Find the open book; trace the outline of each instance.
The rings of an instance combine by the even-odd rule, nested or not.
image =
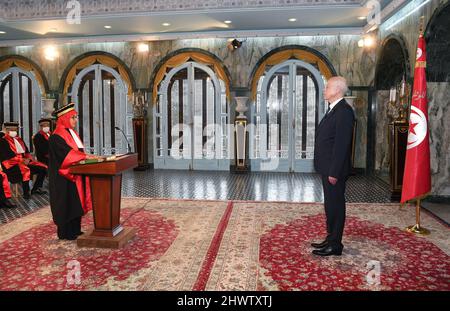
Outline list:
[[[89,164],[98,163],[106,161],[114,161],[119,157],[123,155],[109,155],[107,156],[100,156],[100,158],[96,159],[86,159],[79,162],[77,163],[80,164]]]

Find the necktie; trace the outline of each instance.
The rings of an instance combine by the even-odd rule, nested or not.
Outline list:
[[[328,106],[328,108],[325,114],[326,117],[330,111],[330,106]]]

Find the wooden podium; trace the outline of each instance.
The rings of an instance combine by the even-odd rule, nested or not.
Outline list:
[[[70,173],[77,175],[89,176],[90,181],[94,221],[94,228],[77,238],[77,245],[81,247],[120,248],[136,235],[136,228],[124,228],[120,223],[121,190],[122,182],[122,172],[126,170],[134,168],[138,165],[138,158],[136,153],[119,156],[113,160],[87,164],[79,164],[73,165],[70,169]]]

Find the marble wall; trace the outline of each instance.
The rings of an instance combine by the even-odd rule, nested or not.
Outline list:
[[[377,50],[367,50],[359,48],[356,44],[361,37],[354,35],[343,35],[239,38],[243,43],[242,47],[234,52],[227,49],[227,40],[219,38],[157,41],[148,42],[150,50],[147,54],[137,52],[138,42],[97,42],[78,44],[65,44],[56,46],[61,56],[54,62],[45,61],[43,54],[44,45],[0,48],[0,56],[17,54],[30,58],[41,67],[48,80],[50,89],[54,91],[58,90],[63,72],[74,58],[91,51],[103,51],[117,56],[129,67],[138,88],[149,88],[152,74],[159,63],[167,54],[183,48],[197,48],[205,50],[215,55],[222,60],[231,77],[232,88],[248,88],[252,71],[259,60],[267,53],[277,48],[288,45],[303,45],[315,49],[325,55],[333,65],[337,73],[347,78],[350,86],[373,86],[377,56],[380,52],[381,42],[391,34],[397,34],[404,38],[411,64],[414,64],[416,49],[419,17],[424,15],[427,24],[436,8],[444,4],[449,0],[433,0],[418,11],[388,30],[382,25],[376,34],[378,39]],[[430,129],[432,160],[432,171],[433,195],[450,195],[449,150],[450,143],[449,132],[444,130],[444,124],[449,124],[448,98],[449,88],[447,84],[429,83]],[[374,111],[376,115],[375,130],[375,169],[386,175],[389,170],[387,136],[387,91],[377,91]],[[355,163],[356,167],[365,167],[366,157],[367,102],[362,101],[356,109],[359,129]],[[151,155],[153,150],[152,135],[149,135],[149,150]],[[360,94],[360,98],[366,98],[364,94]],[[153,118],[149,113],[149,122]]]
[[[226,48],[227,39],[197,39],[148,42],[150,50],[148,53],[138,53],[137,48],[138,42],[116,42],[73,44],[65,44],[56,46],[61,56],[55,61],[51,62],[45,60],[43,51],[46,46],[31,46],[0,48],[0,55],[17,54],[30,58],[42,68],[49,82],[50,88],[54,90],[58,89],[62,73],[74,58],[91,51],[101,51],[110,53],[120,58],[130,69],[136,81],[138,88],[148,88],[150,84],[150,78],[157,65],[167,54],[183,48],[199,48],[212,53],[222,60],[231,75],[231,82],[233,87],[248,87],[250,76],[257,62],[267,53],[276,48],[288,45],[303,45],[315,49],[325,55],[335,68],[338,73],[346,77],[351,85],[369,85],[373,83],[375,58],[375,51],[369,52],[357,47],[359,36],[351,35],[345,35],[333,36],[326,36],[278,37],[256,38],[239,38],[244,42],[241,48],[233,52]]]
[[[57,91],[60,86],[60,80],[64,71],[73,59],[85,53],[92,51],[101,51],[110,53],[121,59],[129,68],[136,82],[137,88],[149,89],[152,75],[158,65],[167,54],[185,48],[196,48],[208,51],[221,59],[231,76],[231,82],[232,88],[248,88],[250,83],[251,75],[259,60],[266,54],[274,49],[288,45],[302,45],[315,49],[327,57],[334,67],[337,73],[346,77],[350,85],[357,86],[372,84],[374,79],[375,51],[363,50],[357,46],[357,42],[361,37],[353,35],[328,35],[324,36],[306,36],[251,38],[239,38],[243,43],[242,47],[232,53],[227,47],[227,40],[215,38],[207,39],[172,40],[147,42],[149,46],[149,53],[141,53],[137,51],[138,42],[106,42],[75,44],[64,44],[56,46],[60,55],[58,59],[52,62],[48,61],[44,58],[44,45],[24,46],[5,48],[0,48],[0,56],[5,55],[18,54],[26,57],[37,63],[42,69],[49,83],[50,90]],[[358,154],[357,160],[359,167],[365,167],[365,159],[366,141],[364,140],[357,144]],[[149,135],[150,162],[152,159],[152,152],[153,148],[152,135]],[[367,119],[366,110],[360,109],[360,120]],[[152,115],[148,116],[151,130]],[[365,124],[361,123],[361,130],[364,130]],[[233,121],[234,112],[230,119]]]
[[[446,82],[438,83],[432,82],[434,83],[427,83],[429,116],[430,138],[431,169],[432,173],[432,193],[450,196],[450,132],[449,128],[450,122],[450,83]]]
[[[374,167],[379,173],[383,178],[389,174],[389,156],[388,133],[388,125],[390,121],[388,117],[388,109],[389,91],[382,90],[377,92],[376,104],[376,110],[374,111],[376,120],[375,127],[375,162]]]
[[[356,120],[355,152],[354,159],[353,168],[366,168],[367,143],[367,123],[368,117],[367,113],[368,105],[368,91],[353,91],[352,95],[357,97],[353,104]]]
[[[450,113],[449,109],[450,87],[449,83],[434,83],[429,82],[427,85],[429,122],[430,132],[430,142],[432,177],[432,194],[442,196],[450,197],[450,133],[448,129],[448,124],[450,124]],[[411,77],[414,77],[414,68],[417,45],[419,30],[419,21],[421,16],[425,16],[425,26],[429,23],[433,15],[437,9],[449,4],[448,0],[437,1],[433,0],[388,30],[389,23],[385,23],[380,29],[379,35],[381,42],[392,34],[398,35],[402,37],[406,46],[411,66]],[[387,136],[387,126],[389,121],[387,117],[387,100],[389,95],[389,91],[378,91],[376,103],[376,135],[375,168],[382,176],[386,176],[389,171]],[[394,20],[402,17],[404,12],[400,11],[393,18]],[[442,44],[447,44],[447,51],[450,50],[450,42],[442,42]],[[431,56],[433,51],[427,51]]]

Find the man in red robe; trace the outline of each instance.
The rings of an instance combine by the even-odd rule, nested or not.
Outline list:
[[[18,122],[4,122],[5,133],[4,137],[0,139],[0,159],[3,169],[11,183],[22,183],[23,192],[23,196],[26,200],[30,198],[30,192],[29,183],[31,175],[38,175],[31,191],[31,194],[46,194],[47,192],[41,189],[47,172],[47,165],[39,162],[34,159],[24,141],[17,135],[19,126]]]
[[[39,124],[40,128],[39,132],[33,136],[33,143],[35,150],[36,157],[38,161],[47,165],[48,165],[48,144],[49,138],[51,134],[50,129],[51,119],[47,118],[39,119]]]
[[[13,203],[11,201],[11,191],[9,183],[9,181],[6,174],[2,171],[0,171],[0,208],[13,208],[18,207]]]
[[[90,192],[89,178],[71,174],[69,172],[70,166],[85,159],[94,159],[98,158],[97,156],[85,154],[83,144],[78,134],[75,130],[78,120],[78,115],[74,108],[74,104],[69,104],[53,112],[57,117],[56,129],[49,139],[49,178],[50,204],[54,222],[57,226],[57,234],[59,239],[74,240],[81,234],[81,217],[88,212],[92,208],[92,204]]]

